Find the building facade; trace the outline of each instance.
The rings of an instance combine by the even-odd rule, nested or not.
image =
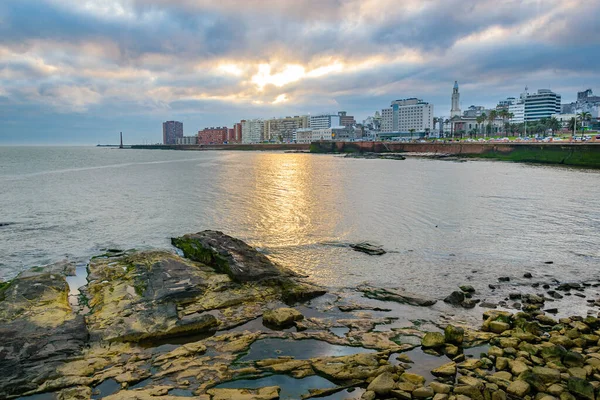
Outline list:
[[[261,119],[254,119],[250,120],[245,120],[241,122],[242,143],[246,144],[261,143],[264,139],[264,131],[265,121]]]
[[[211,127],[209,128],[205,128],[198,132],[198,144],[202,145],[215,144],[223,144],[226,140],[228,132],[228,127]]]
[[[197,145],[198,141],[198,137],[196,136],[184,136],[180,138],[176,138],[176,144],[179,145]]]
[[[352,126],[356,125],[356,121],[354,117],[352,116],[347,115],[347,111],[339,111],[338,114],[340,117],[340,125],[348,127],[348,126]]]
[[[323,114],[321,115],[311,115],[309,119],[309,127],[315,129],[325,129],[329,128],[333,126],[341,126],[341,120],[340,115]]]
[[[173,145],[177,144],[177,138],[183,138],[183,123],[178,121],[167,121],[163,123],[163,144],[168,145]]]
[[[524,100],[524,117],[525,121],[536,121],[545,118],[549,118],[554,114],[561,113],[561,96],[547,89],[539,89],[537,93],[527,94]]]
[[[276,118],[265,120],[264,131],[264,140],[272,142],[277,142],[290,143],[294,141],[294,134],[298,128],[299,129],[308,128],[309,120],[309,116],[297,116],[291,117],[290,116],[283,118]]]
[[[397,100],[392,102],[390,107],[382,110],[382,115],[381,132],[409,132],[413,130],[416,132],[429,132],[433,130],[433,105],[416,98],[408,98],[410,99]]]

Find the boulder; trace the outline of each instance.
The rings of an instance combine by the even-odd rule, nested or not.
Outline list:
[[[456,362],[451,362],[443,365],[431,371],[432,375],[439,377],[446,377],[455,376],[457,372]]]
[[[240,282],[258,281],[265,278],[281,276],[284,272],[282,268],[278,266],[261,253],[241,240],[234,238],[219,231],[206,230],[195,234],[188,234],[181,237],[171,239],[172,244],[182,250],[186,258],[211,266],[221,273],[226,273],[233,281]]]
[[[489,324],[489,330],[492,332],[499,334],[510,329],[512,327],[508,323],[500,321],[491,321]]]
[[[464,293],[474,293],[475,291],[474,287],[470,285],[463,285],[459,287]]]
[[[276,386],[271,386],[255,389],[236,389],[216,388],[210,389],[206,392],[211,396],[211,400],[228,400],[232,399],[241,400],[276,400],[280,398],[279,396],[280,388]]]
[[[384,372],[376,377],[369,385],[367,388],[368,391],[372,391],[379,395],[385,395],[389,393],[395,387],[395,382],[391,373],[389,372]]]
[[[583,399],[590,400],[594,400],[594,386],[589,382],[583,379],[572,377],[567,380],[567,388],[569,392],[573,394],[577,397]]]
[[[464,338],[464,330],[463,328],[451,325],[447,325],[444,330],[444,334],[445,342],[457,345],[462,345]]]
[[[265,311],[263,315],[263,323],[267,326],[279,328],[284,328],[288,327],[293,326],[295,322],[303,319],[304,317],[300,312],[295,309],[291,308],[277,308],[279,309],[269,310]]]
[[[360,242],[362,243],[351,244],[350,247],[357,251],[365,253],[371,255],[382,255],[386,253],[386,251],[380,246],[374,245],[367,242]]]
[[[59,271],[69,267],[65,264],[55,265],[44,268],[37,268],[24,272],[8,284],[1,285],[0,290],[0,390],[0,398],[7,398],[17,396],[29,391],[38,389],[46,380],[57,379],[59,375],[57,368],[65,363],[80,356],[88,341],[88,333],[83,316],[74,313],[68,301],[69,288],[65,278]],[[63,386],[75,386],[72,384]]]
[[[430,306],[436,303],[436,300],[426,298],[416,294],[407,292],[400,289],[388,288],[379,288],[366,285],[362,285],[357,288],[357,290],[363,293],[365,297],[366,297],[383,301],[392,301],[404,304],[408,304],[416,306],[421,306],[423,307]]]
[[[464,293],[461,291],[454,291],[448,296],[443,301],[452,305],[458,306],[462,305],[462,304],[465,299]]]
[[[508,393],[518,397],[518,398],[522,398],[530,392],[530,385],[526,382],[521,380],[517,380],[512,382],[511,383],[507,389]]]
[[[422,339],[421,343],[423,348],[435,348],[442,347],[445,343],[444,335],[438,332],[427,332]]]

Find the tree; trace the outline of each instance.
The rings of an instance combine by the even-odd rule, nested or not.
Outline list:
[[[481,130],[482,125],[485,121],[486,120],[486,116],[484,112],[483,114],[479,115],[476,119],[476,121],[478,125],[478,130]]]
[[[491,110],[487,118],[488,118],[489,124],[488,123],[490,136],[493,131],[493,125],[492,125],[497,117],[498,114],[496,110]]]
[[[444,122],[445,124],[449,124],[450,122],[449,118],[448,120],[447,118]]]
[[[561,124],[559,120],[557,118],[553,117],[548,120],[547,127],[552,130],[553,136],[561,129]]]
[[[485,112],[484,112],[480,115],[481,119],[482,127],[481,125],[482,131],[482,136],[486,137],[485,136],[485,133],[483,131],[483,123],[487,120],[487,116]]]
[[[502,117],[505,136],[508,136],[507,132],[507,128],[508,110],[504,109],[503,109],[498,112],[498,116]]]
[[[584,111],[580,112],[582,113],[577,114],[577,119],[581,122],[580,127],[581,125],[581,135],[583,139],[584,126],[584,123],[589,120],[591,119],[591,113]]]
[[[441,122],[441,118],[434,117],[433,120],[433,127],[435,131],[435,125],[439,122]]]
[[[409,129],[411,141],[412,141],[414,132],[416,131],[414,130],[416,129],[413,128]]]

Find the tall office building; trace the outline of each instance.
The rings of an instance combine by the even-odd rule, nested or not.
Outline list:
[[[177,144],[177,138],[183,138],[183,123],[178,121],[167,121],[163,123],[163,144],[168,145],[172,145]]]
[[[536,121],[545,118],[549,118],[554,114],[559,114],[561,111],[561,96],[547,89],[539,89],[537,93],[527,94],[524,100],[524,119],[527,121]]]

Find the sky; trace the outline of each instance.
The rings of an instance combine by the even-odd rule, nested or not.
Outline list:
[[[162,140],[162,121],[182,120],[185,135],[194,135],[202,127],[231,125],[243,119],[346,111],[360,121],[399,98],[417,97],[434,104],[435,116],[449,116],[451,92],[455,80],[459,81],[462,109],[472,105],[495,106],[499,100],[519,95],[527,85],[531,91],[546,87],[562,95],[564,104],[575,100],[577,91],[591,88],[600,93],[600,1],[591,0],[168,0],[1,0],[0,5],[0,144],[83,144],[116,143],[122,130],[125,143],[155,143]]]

